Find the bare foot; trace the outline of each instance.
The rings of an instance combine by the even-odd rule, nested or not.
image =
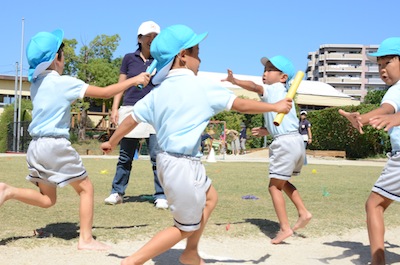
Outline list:
[[[187,265],[206,265],[205,261],[199,256],[197,251],[189,251],[185,250],[180,257],[179,260],[182,264]]]
[[[290,230],[284,231],[280,230],[274,239],[271,240],[271,243],[274,244],[278,244],[280,243],[287,238],[293,235],[293,230],[289,229]]]
[[[4,183],[0,183],[0,207],[6,200],[6,195],[8,187],[8,185]]]
[[[78,245],[78,249],[81,250],[92,250],[103,251],[111,249],[111,246],[109,246],[101,242],[97,241],[94,239],[93,239],[89,242],[85,242],[79,241]]]
[[[312,214],[309,212],[306,213],[308,214],[301,216],[300,215],[296,223],[293,227],[293,231],[295,231],[306,226],[312,218]]]

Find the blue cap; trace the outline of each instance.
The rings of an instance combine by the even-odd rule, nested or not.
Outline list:
[[[200,43],[207,36],[207,32],[197,35],[192,29],[184,25],[173,25],[162,30],[154,39],[151,44],[150,51],[153,58],[158,62],[156,67],[157,71],[156,75],[152,79],[153,84],[158,84],[162,82],[165,78],[169,71],[172,65],[174,59],[177,54],[181,51],[192,47]]]
[[[289,75],[288,76],[288,81],[292,79],[295,75],[296,71],[294,66],[292,62],[287,58],[283,56],[279,55],[271,58],[263,57],[261,58],[261,62],[265,67],[268,61],[269,61],[278,69],[285,74]]]
[[[26,54],[29,66],[28,76],[28,80],[30,81],[34,80],[37,76],[49,67],[54,59],[59,48],[63,40],[64,33],[62,29],[58,29],[52,32],[40,32],[33,36],[29,42],[26,49]]]
[[[368,59],[374,62],[378,61],[377,60],[377,57],[387,56],[388,55],[399,55],[400,57],[400,37],[392,37],[384,40],[380,45],[376,53],[368,53],[367,55]]]

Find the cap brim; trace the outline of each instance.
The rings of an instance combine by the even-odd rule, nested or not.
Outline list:
[[[373,62],[377,62],[377,58],[380,57],[393,55],[397,55],[400,56],[400,54],[397,53],[399,52],[393,51],[386,51],[380,52],[378,51],[374,53],[369,53],[366,55],[369,60]]]
[[[62,42],[64,37],[64,31],[60,29],[57,29],[51,32],[54,35],[60,40],[59,44],[60,46]]]
[[[208,32],[207,32],[197,35],[192,39],[188,42],[187,42],[183,48],[183,49],[187,49],[195,46],[198,44],[208,36]]]
[[[269,60],[267,57],[262,57],[260,60],[263,66],[267,66],[266,65]]]

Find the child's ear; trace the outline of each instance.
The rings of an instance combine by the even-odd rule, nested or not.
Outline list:
[[[282,73],[281,77],[281,81],[282,83],[286,83],[288,80],[288,75],[283,73]]]

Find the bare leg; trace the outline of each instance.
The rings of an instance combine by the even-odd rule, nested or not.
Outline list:
[[[121,265],[141,265],[152,258],[159,255],[173,247],[177,243],[191,235],[194,232],[185,232],[180,230],[176,227],[170,227],[155,235],[152,239],[136,252],[130,256],[124,259],[121,263]]]
[[[312,218],[312,214],[307,210],[299,193],[295,186],[288,181],[284,186],[283,189],[295,206],[298,212],[298,219],[296,223],[293,227],[293,231],[295,231],[306,226]]]
[[[110,247],[100,242],[95,240],[92,235],[92,231],[94,206],[94,193],[92,184],[89,178],[87,176],[85,179],[71,183],[72,188],[73,187],[80,197],[80,206],[79,210],[80,224],[80,233],[78,245],[78,249],[83,250],[105,250],[110,249]]]
[[[203,216],[200,228],[194,232],[191,236],[187,238],[187,244],[185,249],[180,258],[180,263],[187,265],[202,265],[206,263],[201,259],[198,253],[198,244],[207,222],[212,212],[216,206],[218,200],[218,196],[217,192],[212,184],[207,192],[206,203],[205,207],[203,211]]]
[[[290,227],[286,211],[286,207],[285,202],[283,195],[282,190],[286,182],[287,181],[271,178],[269,186],[269,191],[271,195],[273,203],[280,225],[280,230],[275,238],[271,240],[271,244],[279,244],[285,239],[289,237],[293,234],[293,230]]]
[[[385,265],[384,240],[385,227],[384,226],[384,212],[387,208],[392,202],[392,201],[372,191],[366,203],[367,221],[368,232],[370,244],[371,258],[371,265]]]
[[[30,205],[37,206],[43,208],[48,208],[52,206],[56,203],[56,187],[43,184],[39,184],[40,191],[32,189],[22,188],[18,188],[8,185],[4,183],[0,183],[0,206],[6,201],[10,199],[18,200],[19,201]]]
[[[199,257],[197,250],[197,245],[206,222],[211,212],[215,207],[217,199],[217,195],[215,189],[211,186],[207,193],[207,199],[205,208],[203,212],[202,224],[199,230],[192,232],[185,232],[180,230],[176,227],[170,227],[160,232],[156,235],[147,243],[143,247],[133,254],[122,261],[120,265],[141,265],[150,259],[168,250],[183,239],[188,238],[187,246],[180,258],[180,261],[184,264],[189,264],[202,265],[206,263]]]

